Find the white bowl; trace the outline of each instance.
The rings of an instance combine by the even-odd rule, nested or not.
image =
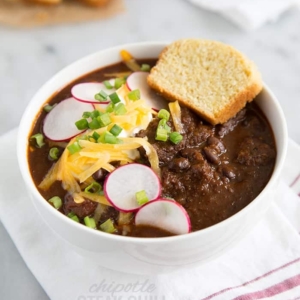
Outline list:
[[[233,216],[211,227],[185,235],[161,238],[136,238],[113,235],[90,229],[73,221],[51,207],[39,193],[31,177],[27,157],[28,138],[31,130],[32,124],[44,103],[55,93],[74,80],[94,70],[116,63],[120,61],[119,53],[120,49],[126,49],[137,58],[157,58],[160,52],[168,44],[160,42],[146,42],[119,46],[95,53],[75,62],[61,71],[52,78],[38,91],[29,104],[22,118],[19,131],[17,151],[21,172],[35,207],[44,221],[76,251],[105,267],[129,273],[149,274],[167,272],[195,265],[206,262],[222,254],[230,248],[250,231],[262,217],[272,202],[273,198],[272,194],[275,190],[279,175],[282,169],[287,147],[287,130],[283,113],[274,94],[265,85],[257,103],[266,115],[273,129],[277,150],[277,156],[274,171],[270,180],[262,192],[249,205]]]

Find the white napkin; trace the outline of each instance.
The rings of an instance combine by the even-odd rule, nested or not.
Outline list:
[[[296,299],[300,294],[300,238],[298,233],[300,229],[300,201],[298,196],[282,181],[278,189],[277,204],[273,205],[262,221],[240,242],[228,252],[214,261],[202,266],[183,271],[156,276],[143,276],[126,274],[108,270],[96,265],[73,252],[65,241],[60,238],[47,226],[36,212],[28,196],[18,169],[15,147],[16,141],[16,129],[0,137],[0,155],[1,159],[0,166],[1,177],[0,186],[0,217],[2,221],[26,263],[52,300],[100,300],[105,299],[116,300],[167,300],[178,299],[182,300],[207,299],[260,299],[266,297],[273,299]],[[300,164],[295,163],[300,156],[300,149],[290,141],[289,148],[289,155],[283,175],[288,184],[293,183],[294,179],[300,172]],[[293,187],[298,187],[298,183],[294,183]]]
[[[188,0],[191,2],[205,9],[207,9],[220,14],[234,23],[245,30],[253,30],[259,28],[267,22],[272,21],[276,21],[281,14],[292,7],[300,4],[300,0]]]

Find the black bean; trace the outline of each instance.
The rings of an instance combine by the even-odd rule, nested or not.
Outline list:
[[[236,175],[232,169],[232,168],[228,166],[224,166],[222,169],[222,172],[224,176],[230,179],[234,179],[236,176]]]
[[[99,170],[95,172],[92,176],[94,180],[99,181],[103,181],[107,175],[108,173],[107,171],[101,168]]]
[[[169,169],[175,171],[179,171],[186,170],[190,168],[190,163],[188,159],[186,158],[180,157],[182,158],[176,158],[171,161],[168,166]]]
[[[214,164],[219,164],[220,160],[218,155],[216,151],[215,150],[208,147],[206,147],[203,149],[206,157],[208,161],[209,161]]]

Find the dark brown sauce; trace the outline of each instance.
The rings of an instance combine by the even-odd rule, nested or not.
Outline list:
[[[153,141],[158,150],[162,171],[163,196],[172,197],[185,207],[191,219],[192,232],[215,224],[235,214],[251,202],[261,191],[269,180],[273,170],[276,154],[274,138],[269,123],[256,104],[248,104],[245,110],[244,116],[237,121],[231,131],[227,132],[226,125],[213,126],[202,120],[189,110],[184,108],[185,124],[187,131],[187,141],[181,149],[174,147],[170,150],[165,151],[164,147],[170,147],[165,143]],[[47,158],[50,147],[48,143],[40,149],[30,146],[28,153],[28,159],[32,177],[37,187],[54,163]],[[74,84],[82,82],[101,81],[108,79],[104,74],[129,71],[122,62],[90,73],[74,81],[51,97],[47,102],[51,104],[57,103],[71,96],[70,90]],[[173,235],[163,230],[146,226],[136,227],[133,222],[128,226],[129,232],[125,235],[140,237],[159,237]],[[40,193],[46,200],[54,196],[59,196],[64,199],[66,192],[61,186],[60,182],[56,182],[49,190],[45,191],[38,188]],[[208,142],[211,137],[217,138],[227,150],[214,158],[213,146]],[[46,114],[42,109],[32,129],[32,134],[42,132],[42,124]],[[117,223],[117,213],[112,207],[104,217],[111,217]],[[197,161],[191,155],[187,154],[183,151],[195,151],[200,154]],[[151,123],[148,131],[143,133],[151,142]],[[190,166],[185,171],[179,166],[182,161]],[[141,61],[153,66],[156,60],[145,60]],[[266,162],[263,151],[272,156],[270,160]],[[117,234],[122,234],[122,228],[118,228]],[[255,161],[248,156],[254,153]],[[164,156],[164,152],[168,152],[168,157]],[[67,213],[62,207],[61,212]]]

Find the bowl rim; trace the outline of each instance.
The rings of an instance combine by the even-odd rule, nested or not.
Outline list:
[[[238,218],[242,217],[251,208],[258,204],[264,196],[277,180],[282,169],[287,151],[288,136],[287,131],[287,126],[282,109],[276,97],[267,85],[263,82],[263,88],[270,97],[275,108],[280,117],[281,128],[283,135],[282,153],[280,157],[277,156],[273,172],[267,184],[257,197],[241,210],[232,216],[218,223],[206,228],[186,234],[166,237],[133,237],[109,234],[97,230],[93,230],[74,221],[52,207],[43,197],[39,192],[34,183],[31,175],[27,158],[27,146],[28,138],[32,125],[32,121],[28,125],[28,116],[32,107],[37,100],[33,101],[38,97],[41,91],[63,74],[78,64],[91,59],[95,56],[103,55],[108,52],[135,47],[144,47],[155,46],[163,48],[169,44],[169,42],[155,41],[130,43],[107,48],[90,54],[71,63],[55,74],[41,86],[31,99],[26,108],[21,119],[18,131],[17,144],[17,155],[19,167],[26,186],[29,191],[54,218],[60,218],[61,221],[68,226],[72,226],[85,233],[90,234],[95,236],[95,238],[100,237],[119,242],[145,244],[161,244],[167,242],[182,242],[190,239],[201,238],[201,235],[208,234],[225,225],[228,225]],[[36,112],[36,117],[41,109],[41,105]],[[43,101],[39,100],[43,104],[48,100],[43,98]],[[276,135],[272,127],[274,136],[276,142]],[[83,76],[87,73],[80,75]]]

